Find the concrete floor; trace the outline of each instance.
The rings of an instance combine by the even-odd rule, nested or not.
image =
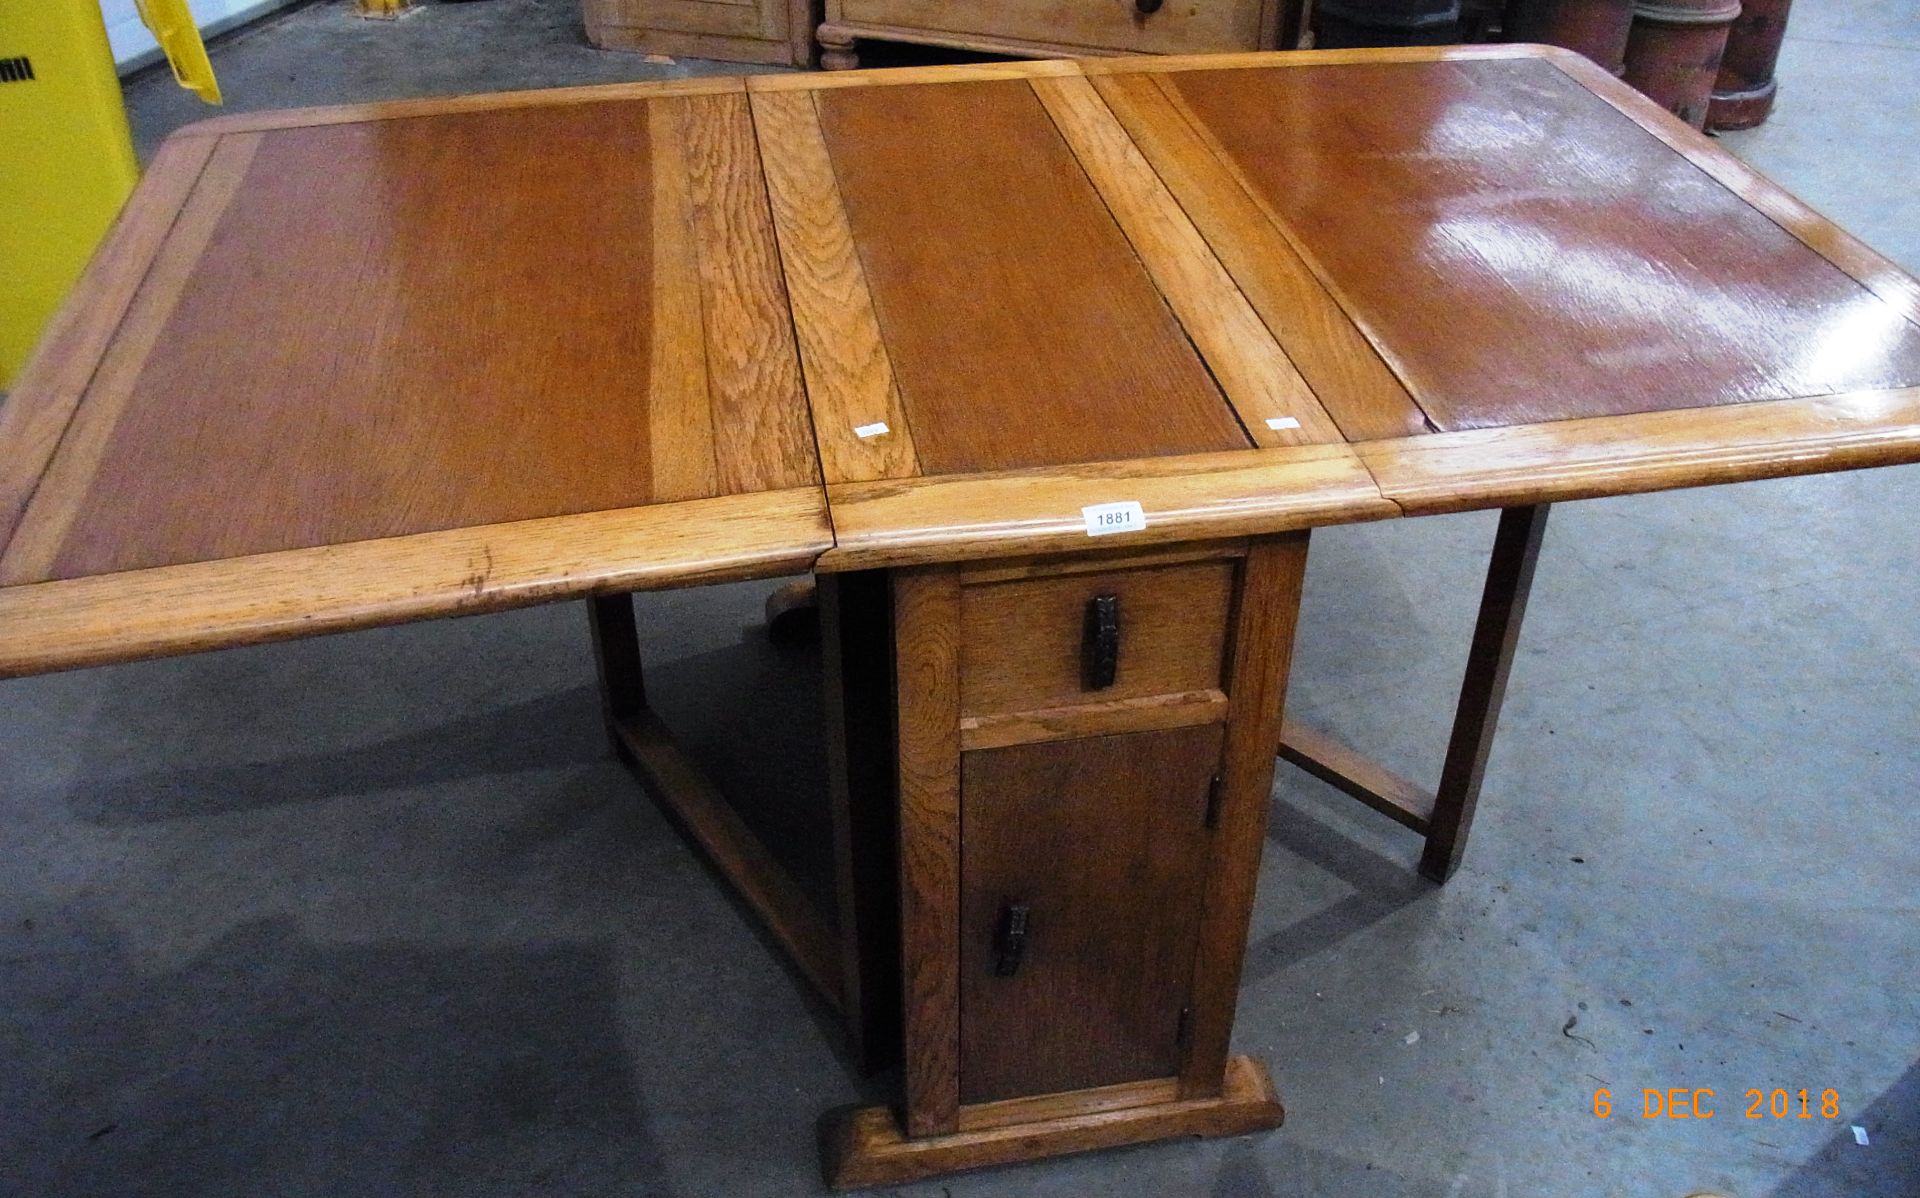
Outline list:
[[[603,748],[580,610],[575,604],[0,684],[0,1193],[27,1195],[585,1194],[790,1195],[816,1192],[813,1117],[864,1095],[793,979]],[[1920,922],[1920,619],[1914,608],[1920,468],[1565,505],[1555,513],[1469,860],[1444,891],[1415,880],[1413,839],[1316,782],[1283,768],[1242,998],[1237,1047],[1271,1059],[1291,1112],[1281,1132],[1237,1141],[1162,1145],[907,1188],[914,1195],[1676,1196],[1711,1187],[1742,1197],[1920,1194]],[[1435,774],[1493,518],[1476,514],[1318,533],[1294,680],[1294,709],[1420,778]],[[1920,7],[1911,0],[1801,0],[1774,122],[1725,143],[1912,268],[1920,268]],[[356,22],[343,0],[299,10],[222,41],[213,54],[234,109],[733,69],[691,61],[666,68],[585,48],[569,0],[434,6],[394,26]],[[656,694],[732,780],[798,806],[817,799],[818,740],[804,666],[759,639],[759,584],[642,598]],[[1839,1120],[1743,1119],[1747,1087],[1838,1090]],[[127,86],[143,148],[199,111],[157,75]],[[1713,1087],[1712,1121],[1649,1121],[1638,1114],[1643,1087]],[[1612,1119],[1592,1113],[1599,1086],[1616,1096]],[[777,714],[742,720],[754,690]]]

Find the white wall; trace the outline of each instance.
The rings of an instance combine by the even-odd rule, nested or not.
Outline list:
[[[99,0],[116,63],[125,66],[139,59],[143,64],[157,52],[157,44],[139,17],[134,0]],[[275,8],[289,4],[293,0],[189,0],[189,7],[205,36],[210,28],[216,32]]]

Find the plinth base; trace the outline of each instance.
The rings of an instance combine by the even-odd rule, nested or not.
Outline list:
[[[1098,1109],[923,1138],[906,1138],[889,1107],[872,1107],[831,1112],[821,1120],[822,1172],[829,1187],[844,1189],[903,1184],[943,1174],[1183,1136],[1221,1137],[1277,1128],[1285,1114],[1265,1066],[1249,1056],[1230,1057],[1221,1094],[1213,1098],[1165,1101],[1120,1109]],[[1072,1109],[1072,1095],[1061,1095],[1051,1109]]]

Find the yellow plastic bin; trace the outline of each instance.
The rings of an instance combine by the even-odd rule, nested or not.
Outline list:
[[[0,391],[9,387],[45,324],[72,285],[138,179],[138,168],[103,19],[96,0],[0,0],[0,164],[0,316]],[[211,103],[219,103],[217,84],[185,0],[139,0],[141,15],[172,62],[176,78]]]

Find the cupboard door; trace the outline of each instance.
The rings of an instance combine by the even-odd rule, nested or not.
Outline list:
[[[960,1083],[963,1104],[1178,1075],[1181,1010],[1187,1003],[1208,853],[1207,804],[1224,737],[1218,725],[973,751],[962,756]]]

